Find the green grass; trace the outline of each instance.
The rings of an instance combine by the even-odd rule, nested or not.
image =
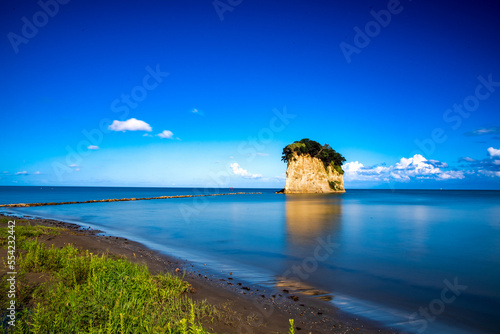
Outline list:
[[[16,243],[19,247],[27,238],[37,237],[43,235],[57,235],[63,230],[62,228],[41,226],[41,225],[32,226],[26,221],[15,220],[17,225],[20,221],[27,225],[19,225],[15,227],[16,235]],[[3,246],[7,244],[7,238],[9,234],[7,228],[0,228],[0,246]],[[10,219],[4,217],[0,217],[0,223],[6,224]]]
[[[18,272],[16,298],[17,308],[15,333],[190,333],[208,333],[200,324],[200,320],[213,321],[218,315],[214,307],[202,302],[194,302],[185,295],[190,289],[189,284],[178,277],[168,274],[152,275],[145,266],[134,264],[122,259],[113,259],[105,255],[95,255],[87,252],[83,253],[71,245],[61,248],[49,247],[33,238],[40,236],[60,233],[61,229],[38,226],[18,226],[16,228],[16,268]],[[0,290],[1,306],[4,310],[9,301],[5,299],[8,287],[3,276]],[[30,285],[27,275],[46,275],[46,282],[35,286]],[[0,228],[1,245],[6,245],[7,228]]]
[[[295,331],[294,323],[294,319],[289,319],[289,329],[288,334],[293,334],[297,333]]]

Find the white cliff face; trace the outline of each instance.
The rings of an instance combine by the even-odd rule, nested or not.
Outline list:
[[[286,174],[285,193],[326,193],[345,192],[344,186],[343,175],[338,172],[334,167],[330,165],[326,168],[321,160],[317,158],[313,158],[309,155],[301,155],[299,156],[295,154],[293,159],[289,160]]]

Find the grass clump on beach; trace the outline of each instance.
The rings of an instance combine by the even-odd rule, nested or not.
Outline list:
[[[18,246],[23,244],[24,241],[28,238],[37,237],[43,235],[58,235],[63,228],[42,226],[41,225],[31,226],[29,222],[25,225],[19,225],[15,227],[16,235],[16,243]],[[8,237],[10,235],[7,228],[0,228],[0,245],[4,247],[7,243]],[[7,223],[8,219],[2,216],[0,223]]]
[[[57,230],[40,226],[16,226],[16,263],[18,288],[16,292],[17,308],[15,333],[39,333],[43,332],[88,333],[207,333],[199,323],[201,319],[212,321],[216,315],[215,309],[206,303],[194,302],[184,294],[190,289],[190,284],[177,277],[169,274],[151,274],[145,266],[132,263],[122,259],[113,259],[105,255],[95,255],[88,252],[81,252],[70,244],[62,248],[49,247],[33,238],[45,234],[58,233]],[[26,286],[26,276],[37,274],[45,277],[45,281],[34,287]],[[9,301],[5,299],[7,286],[2,278],[1,294],[3,310]],[[2,245],[6,244],[6,228],[0,228]]]

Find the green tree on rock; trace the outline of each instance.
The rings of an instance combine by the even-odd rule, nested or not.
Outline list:
[[[311,140],[307,138],[300,140],[288,145],[283,149],[282,156],[282,161],[287,163],[293,159],[294,153],[298,155],[310,155],[311,157],[320,159],[323,163],[326,169],[329,165],[333,165],[336,170],[343,175],[343,171],[341,167],[346,160],[341,154],[337,152],[333,149],[328,144],[322,145],[315,141]]]

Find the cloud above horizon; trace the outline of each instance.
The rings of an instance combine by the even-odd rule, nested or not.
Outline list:
[[[121,132],[130,131],[144,131],[151,132],[152,130],[151,126],[147,123],[141,120],[137,120],[136,118],[132,118],[125,121],[121,121],[115,120],[113,122],[108,128],[109,130],[116,131],[123,131]]]
[[[479,174],[491,177],[500,177],[500,149],[496,149],[490,146],[487,150],[489,157],[484,159],[480,160],[473,159],[468,157],[462,158],[458,161],[464,163],[464,167],[471,168]]]
[[[429,160],[416,153],[413,157],[407,158],[403,157],[395,165],[386,166],[385,164],[372,166],[365,166],[358,161],[351,162],[344,164],[343,168],[345,172],[344,175],[347,181],[381,181],[388,182],[392,181],[401,182],[408,182],[415,179],[419,180],[424,179],[442,180],[457,179],[461,179],[465,178],[464,171],[458,170],[443,170],[443,168],[449,168],[448,164],[435,160]]]
[[[194,108],[194,109],[191,110],[192,113],[200,116],[204,116],[204,112],[199,110],[199,109]]]
[[[173,132],[172,132],[168,130],[165,130],[160,133],[156,135],[161,138],[171,139],[173,136]]]
[[[67,167],[73,168],[73,170],[78,172],[79,170],[80,172],[80,166],[76,164],[72,164]]]
[[[487,150],[490,157],[500,157],[500,149],[496,149],[492,147],[488,148]]]
[[[255,179],[262,178],[262,175],[260,174],[252,174],[250,173],[246,170],[242,168],[241,168],[239,164],[235,162],[235,163],[230,164],[230,166],[234,174],[246,179]]]
[[[30,174],[26,171],[18,171],[20,172],[16,172],[15,175],[28,175]]]
[[[408,158],[403,157],[395,164],[388,166],[383,164],[372,166],[365,166],[358,161],[349,162],[344,164],[345,177],[346,181],[409,182],[415,180],[433,180],[437,181],[450,180],[460,180],[471,177],[500,177],[500,150],[490,146],[487,150],[488,156],[487,158],[480,160],[469,157],[463,157],[458,160],[459,163],[458,168],[450,168],[448,163],[430,159],[427,159],[421,155],[417,154],[412,157]]]
[[[469,137],[472,136],[478,136],[492,134],[499,134],[500,132],[500,127],[499,127],[493,126],[495,127],[481,128],[471,131],[464,133],[464,135]]]
[[[92,150],[98,150],[99,148],[99,146],[93,145],[89,145],[87,148],[87,149]]]

